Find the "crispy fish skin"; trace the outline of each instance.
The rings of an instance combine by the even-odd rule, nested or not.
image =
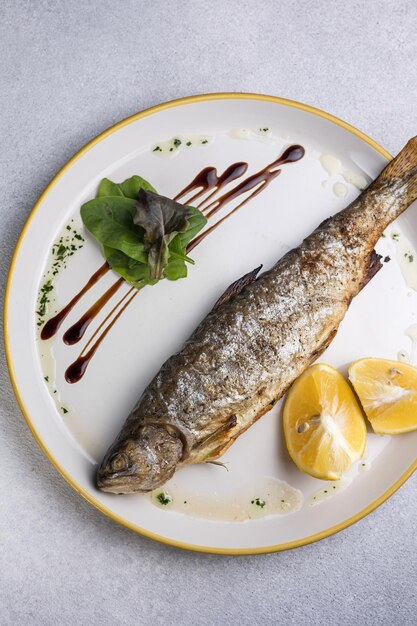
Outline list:
[[[198,327],[179,353],[169,358],[147,388],[127,420],[120,434],[105,456],[97,475],[98,488],[116,493],[141,492],[156,488],[168,480],[177,469],[186,465],[216,459],[251,425],[281,397],[292,383],[326,348],[334,337],[351,301],[381,266],[374,247],[385,228],[417,198],[417,138],[414,138],[369,187],[347,208],[325,221],[298,247],[287,253],[275,266],[211,312]]]

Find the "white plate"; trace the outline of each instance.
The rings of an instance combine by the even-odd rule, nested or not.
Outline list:
[[[376,177],[390,155],[363,134],[332,116],[304,105],[272,97],[247,94],[214,94],[173,101],[135,115],[100,135],[72,158],[46,189],[30,215],[16,249],[8,281],[5,318],[8,361],[17,397],[30,427],[48,458],[77,491],[104,513],[120,523],[147,536],[180,547],[211,552],[238,554],[272,551],[303,545],[334,533],[366,515],[394,492],[416,468],[417,432],[391,438],[368,435],[368,471],[350,470],[350,485],[314,507],[308,504],[312,494],[325,487],[322,482],[301,474],[290,461],[283,445],[279,404],[244,434],[223,457],[230,471],[210,465],[190,467],[175,475],[174,488],[192,498],[222,496],[249,480],[262,482],[264,476],[278,477],[301,491],[305,504],[296,512],[240,522],[212,519],[158,508],[142,495],[117,496],[100,492],[93,485],[96,462],[100,459],[150,378],[168,356],[178,349],[229,283],[261,263],[268,269],[290,246],[297,245],[320,221],[339,210],[355,197],[359,191],[349,184],[346,198],[335,197],[332,187],[342,176],[329,176],[318,161],[322,152],[338,155],[344,168]],[[98,182],[105,176],[118,181],[136,173],[151,181],[161,194],[173,196],[205,166],[214,164],[220,172],[235,161],[248,161],[250,174],[273,160],[290,142],[305,145],[306,158],[283,168],[280,176],[192,252],[197,264],[189,270],[189,278],[175,283],[166,281],[141,293],[131,304],[100,347],[81,382],[72,386],[64,381],[64,371],[84,345],[64,346],[61,331],[52,341],[39,343],[35,315],[37,297],[52,245],[72,219],[79,224],[79,206],[94,195]],[[321,359],[345,371],[348,363],[367,355],[395,358],[399,349],[410,349],[404,331],[414,320],[417,294],[406,286],[396,260],[386,265],[352,304],[337,336]],[[84,247],[75,254],[55,282],[58,309],[77,291],[103,260],[98,248],[88,236]],[[178,135],[203,133],[214,139],[208,144],[187,149],[168,161],[152,153],[154,144]],[[61,329],[66,330],[114,279],[109,273],[75,308]],[[412,208],[394,225],[417,243],[417,214]],[[41,355],[53,350],[56,368],[45,385]],[[237,128],[248,128],[255,132],[247,141],[234,138],[229,131]],[[275,138],[268,142],[255,136],[260,127],[269,127]],[[379,244],[384,254],[391,253],[389,236]],[[86,332],[87,339],[100,322],[100,315]],[[59,407],[65,406],[70,411],[64,415]]]

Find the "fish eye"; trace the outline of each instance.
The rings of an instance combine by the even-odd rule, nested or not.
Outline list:
[[[109,460],[109,466],[113,472],[118,472],[126,470],[129,468],[130,464],[128,456],[124,453],[115,453]]]

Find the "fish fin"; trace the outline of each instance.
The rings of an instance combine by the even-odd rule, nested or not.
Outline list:
[[[202,440],[199,443],[191,452],[190,456],[193,457],[193,463],[203,462],[207,462],[211,461],[219,456],[218,451],[229,445],[231,435],[229,431],[237,425],[237,415],[232,415],[219,428]]]
[[[207,460],[209,461],[205,461],[205,463],[211,464],[216,466],[223,467],[228,472],[229,470],[225,463],[217,461],[211,460]]]
[[[382,267],[381,259],[382,257],[381,255],[377,254],[375,250],[372,250],[367,263],[365,276],[360,287],[361,291],[370,281]]]
[[[256,280],[259,273],[263,266],[262,264],[256,268],[238,279],[231,284],[227,288],[213,306],[213,310],[217,309],[222,304],[229,301],[232,297],[240,293],[244,287],[252,283]]]
[[[401,151],[386,167],[381,174],[379,178],[388,181],[395,179],[403,179],[405,185],[408,204],[417,199],[417,136],[408,141],[406,145]]]
[[[308,365],[312,364],[327,348],[333,340],[337,333],[338,327],[332,328],[328,335],[324,339],[319,347],[314,350],[311,355],[309,360]]]
[[[236,415],[231,415],[227,420],[224,424],[223,424],[215,431],[203,440],[199,445],[199,448],[203,443],[205,447],[209,443],[218,439],[219,438],[223,438],[225,434],[234,427],[237,423],[237,419]]]
[[[224,440],[220,441],[219,446],[212,450],[209,456],[205,462],[212,463],[216,463],[215,459],[217,459],[223,455],[236,440],[241,433],[240,431],[237,436],[231,438],[225,442]]]

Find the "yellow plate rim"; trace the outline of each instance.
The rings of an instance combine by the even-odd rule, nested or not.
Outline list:
[[[392,155],[371,138],[350,124],[320,109],[295,101],[271,95],[234,92],[221,92],[190,96],[173,100],[153,106],[135,114],[115,124],[97,136],[77,152],[58,172],[49,183],[31,210],[17,241],[13,254],[8,274],[5,292],[3,322],[6,359],[14,392],[21,411],[34,437],[44,454],[63,477],[81,496],[97,509],[116,522],[146,537],[171,546],[198,552],[225,555],[244,555],[259,554],[282,551],[307,545],[335,534],[363,518],[387,500],[413,473],[417,468],[417,458],[395,483],[377,499],[358,513],[338,524],[318,533],[290,542],[257,548],[218,548],[187,543],[170,539],[147,530],[127,521],[100,503],[73,479],[60,464],[43,442],[37,432],[20,394],[13,366],[8,333],[8,315],[10,288],[13,278],[14,269],[19,250],[33,217],[44,199],[61,176],[85,153],[108,136],[131,123],[164,110],[193,103],[217,100],[256,100],[270,102],[302,110],[327,120],[345,129],[364,141],[388,160],[392,160]]]

